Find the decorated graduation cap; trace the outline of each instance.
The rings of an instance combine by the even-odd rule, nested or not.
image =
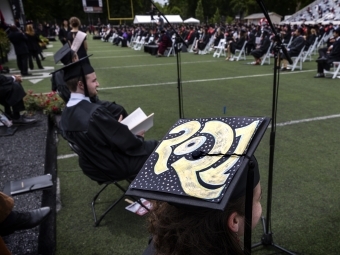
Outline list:
[[[259,174],[257,161],[253,155],[269,124],[270,119],[265,117],[217,117],[213,118],[181,119],[174,124],[148,159],[133,182],[130,184],[127,195],[140,197],[168,202],[174,205],[221,210],[225,210],[229,200],[241,197],[254,188],[259,181]],[[252,177],[249,183],[249,172],[252,171]]]
[[[93,68],[90,64],[88,60],[88,58],[92,55],[90,55],[76,61],[64,66],[64,67],[53,72],[51,73],[53,74],[58,72],[63,71],[64,75],[64,81],[66,82],[72,79],[80,77],[83,77],[84,85],[85,96],[89,98],[88,87],[87,89],[86,79],[85,75],[95,72]]]

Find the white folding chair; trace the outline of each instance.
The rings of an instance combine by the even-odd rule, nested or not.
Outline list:
[[[222,54],[222,56],[226,56],[225,49],[225,45],[226,41],[225,39],[221,39],[218,45],[214,47],[215,51],[213,55],[213,57],[217,57],[218,59]]]
[[[293,61],[293,64],[292,65],[288,65],[288,66],[291,70],[292,71],[296,70],[295,69],[295,68],[299,68],[299,70],[302,70],[302,66],[303,60],[302,58],[305,46],[304,45],[300,52],[298,56],[296,57],[291,57]]]
[[[136,43],[134,47],[134,50],[141,50],[144,45],[145,41],[145,36],[144,36],[137,42]]]
[[[317,44],[318,44],[318,40],[317,37],[315,41],[312,46],[311,44],[309,48],[306,52],[304,52],[303,58],[303,62],[305,62],[308,57],[309,62],[310,61],[312,61],[312,55]]]
[[[245,47],[247,43],[247,41],[245,41],[243,46],[241,50],[237,50],[236,48],[235,52],[235,56],[237,52],[239,53],[237,57],[234,57],[235,60],[238,61],[241,59],[246,60]]]
[[[172,46],[167,48],[168,51],[167,56],[168,58],[172,53],[175,57],[175,44],[176,40],[174,36],[173,36],[171,40],[172,40]]]
[[[265,63],[269,65],[270,65],[271,61],[271,57],[273,56],[271,53],[271,49],[273,45],[273,43],[272,41],[266,53],[262,58],[261,65],[264,65]]]
[[[188,51],[189,52],[191,52],[192,53],[197,41],[197,40],[196,36],[192,44],[189,46]]]
[[[140,36],[136,36],[138,37],[135,37],[133,41],[131,41],[131,48],[134,49],[135,49],[136,46],[139,41],[140,41],[141,37]]]
[[[208,52],[209,54],[209,48],[210,50],[212,43],[213,45],[214,39],[214,38],[212,35],[210,39],[209,40],[209,41],[205,47],[204,50],[201,51],[201,49],[198,53],[198,54],[203,55],[207,54]]]
[[[331,76],[333,80],[334,79],[337,78],[340,71],[340,62],[333,62],[333,67],[330,69],[334,69],[329,71],[325,70],[324,69],[324,74],[327,78],[329,74],[330,76],[331,74],[330,78]]]

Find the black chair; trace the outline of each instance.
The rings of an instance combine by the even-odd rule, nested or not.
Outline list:
[[[93,214],[95,223],[94,226],[97,227],[106,215],[126,196],[125,194],[127,190],[122,187],[118,182],[126,180],[127,182],[131,183],[135,176],[131,176],[125,179],[119,180],[114,180],[109,176],[99,169],[96,169],[99,171],[104,175],[107,177],[107,181],[103,182],[99,182],[95,180],[90,176],[82,169],[83,173],[91,179],[95,181],[100,185],[104,185],[94,197],[91,204]],[[108,186],[112,184],[119,188],[123,193],[118,199],[114,201],[114,203],[110,205],[102,215],[101,215],[98,220],[97,215],[95,209],[95,205],[96,201],[99,196]],[[85,156],[81,151],[77,145],[69,141],[69,145],[72,150],[80,157],[78,158],[85,158]],[[140,200],[135,198],[131,196],[129,196],[131,199],[137,202],[142,206],[149,211],[149,209],[144,206],[140,201]]]

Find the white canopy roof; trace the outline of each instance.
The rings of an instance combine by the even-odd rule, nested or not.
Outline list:
[[[192,18],[187,19],[182,22],[186,23],[198,23],[199,25],[200,21],[199,20],[191,17]]]
[[[149,15],[136,15],[133,22],[135,24],[146,24],[150,23],[157,22],[158,16],[156,15],[154,16],[154,20],[151,20],[151,16]],[[180,16],[181,15],[165,15],[166,19],[171,23],[182,23],[183,21]],[[166,24],[166,20],[164,20],[164,24]]]

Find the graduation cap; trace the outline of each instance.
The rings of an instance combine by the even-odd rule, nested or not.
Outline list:
[[[88,58],[93,55],[89,55],[76,61],[69,64],[51,73],[52,74],[62,71],[63,71],[64,75],[64,81],[66,82],[72,79],[79,77],[83,77],[84,85],[85,97],[89,97],[88,89],[87,87],[85,75],[95,72],[93,68],[90,64],[88,60]]]
[[[74,54],[74,53],[71,49],[68,43],[65,43],[63,47],[58,50],[54,55],[54,60],[56,65],[60,60],[64,65],[67,65],[71,63],[72,62],[72,58]]]
[[[246,194],[246,190],[253,190],[259,180],[258,165],[253,155],[265,132],[270,122],[270,118],[260,117],[219,117],[214,118],[190,119],[181,119],[174,124],[148,159],[125,194],[150,199],[164,201],[177,206],[187,206],[197,208],[206,208],[218,210],[225,210],[229,200],[234,199]],[[253,179],[247,184],[248,173],[250,169],[253,173]]]

